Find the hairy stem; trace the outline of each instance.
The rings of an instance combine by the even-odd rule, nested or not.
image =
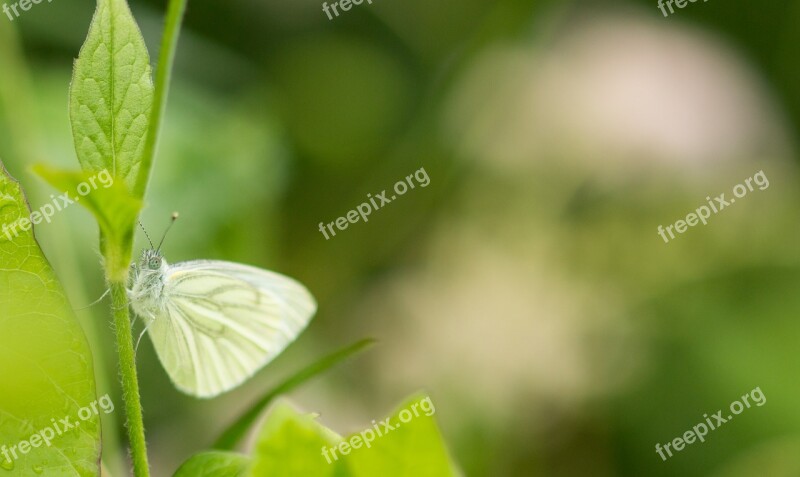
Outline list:
[[[132,332],[132,326],[129,314],[126,286],[124,282],[111,281],[110,285],[119,359],[120,372],[122,383],[128,433],[135,477],[149,477],[149,470],[139,389]]]
[[[134,190],[135,195],[142,197],[146,189],[156,150],[158,137],[165,108],[173,64],[180,30],[186,7],[187,0],[170,0],[162,40],[158,64],[156,70],[154,98],[150,116],[149,127],[145,142],[144,150],[139,173]]]
[[[111,288],[113,312],[117,338],[117,346],[127,422],[127,426],[135,477],[149,477],[149,470],[135,358],[135,354],[126,289],[127,278],[131,255],[132,233],[118,242],[106,242],[102,240],[106,267],[106,275]],[[181,24],[186,8],[187,0],[169,0],[167,15],[156,73],[154,96],[140,169],[133,192],[136,197],[143,197],[148,183],[164,112],[168,90]]]

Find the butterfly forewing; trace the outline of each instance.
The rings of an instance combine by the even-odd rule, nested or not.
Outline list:
[[[305,287],[285,276],[256,268],[232,263],[215,261],[194,261],[180,263],[169,268],[164,292],[168,298],[164,316],[157,316],[148,330],[161,361],[176,386],[183,391],[199,397],[212,397],[238,386],[275,357],[305,328],[316,310],[316,303]]]

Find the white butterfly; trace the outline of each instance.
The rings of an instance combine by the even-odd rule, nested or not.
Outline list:
[[[158,248],[144,250],[138,266],[134,265],[128,296],[134,312],[147,323],[146,328],[160,360],[176,387],[187,394],[202,398],[210,398],[237,387],[277,356],[303,331],[316,311],[316,301],[305,287],[291,278],[259,268],[223,261],[197,260],[168,265]]]

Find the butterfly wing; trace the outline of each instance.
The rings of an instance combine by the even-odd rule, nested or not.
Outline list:
[[[157,316],[148,329],[159,359],[177,388],[188,394],[204,398],[213,397],[240,385],[284,350],[306,327],[316,310],[316,302],[306,288],[292,279],[282,275],[257,268],[228,262],[203,260],[179,263],[169,268],[164,291],[167,304],[162,316]]]

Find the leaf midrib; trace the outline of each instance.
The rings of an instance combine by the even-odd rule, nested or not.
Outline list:
[[[110,18],[109,25],[111,50],[109,60],[109,70],[111,101],[110,108],[111,118],[111,137],[112,171],[113,178],[117,178],[116,130],[116,122],[115,118],[116,114],[115,79],[114,73],[115,57],[116,50],[115,45],[114,22],[115,15],[114,6],[114,0],[109,0]]]

